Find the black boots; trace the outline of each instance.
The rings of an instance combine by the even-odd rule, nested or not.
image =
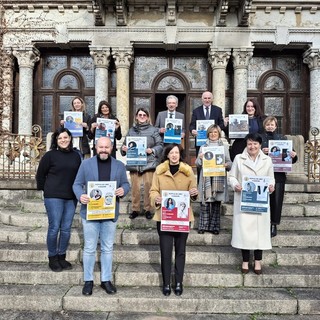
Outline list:
[[[271,224],[271,237],[275,237],[277,234],[277,225],[275,224]]]
[[[64,255],[57,255],[49,257],[49,266],[52,271],[56,272],[60,272],[63,270],[68,270],[72,269],[72,264],[65,260],[66,256],[66,254],[62,254]]]
[[[58,255],[59,265],[60,263],[61,268],[65,270],[69,270],[72,269],[72,266],[70,262],[66,261],[66,254],[62,254],[64,255]]]
[[[62,268],[59,262],[59,260],[58,255],[53,256],[49,257],[49,266],[52,271],[57,272],[61,272],[62,270]]]

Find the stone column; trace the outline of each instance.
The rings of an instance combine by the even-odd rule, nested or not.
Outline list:
[[[33,100],[33,69],[36,62],[40,60],[40,53],[35,47],[29,46],[31,47],[18,48],[13,51],[13,55],[17,58],[19,67],[19,101],[18,134],[31,134],[32,126]]]
[[[226,69],[231,53],[231,52],[227,50],[223,50],[215,48],[210,48],[208,54],[208,60],[212,68],[212,82],[213,104],[214,104],[222,108],[223,114],[225,117],[225,102],[226,80]]]
[[[248,69],[248,65],[251,58],[253,54],[253,48],[240,48],[238,49],[234,49],[232,54],[233,58],[234,74],[234,94],[233,96],[234,100],[233,111],[236,115],[242,113],[243,104],[244,104],[247,98]]]
[[[126,47],[117,47],[112,48],[112,55],[115,61],[116,71],[117,75],[116,88],[117,95],[116,99],[117,103],[117,117],[119,118],[121,125],[122,131],[125,135],[129,128],[129,123],[132,123],[129,118],[129,86],[130,66],[133,61],[133,48],[130,46]]]
[[[320,49],[310,48],[304,53],[303,58],[304,63],[308,64],[310,71],[310,127],[316,127],[320,130],[320,89],[319,91],[320,85]]]
[[[108,100],[108,71],[110,60],[111,53],[109,47],[98,47],[90,46],[90,54],[94,60],[95,70],[95,112],[99,111],[98,110],[98,105],[100,101],[104,100]]]

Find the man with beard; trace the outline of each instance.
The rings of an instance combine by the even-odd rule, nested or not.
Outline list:
[[[95,145],[97,155],[89,159],[84,160],[80,167],[73,185],[73,190],[77,198],[81,204],[80,214],[82,219],[84,239],[83,259],[84,281],[85,283],[82,291],[83,295],[91,295],[93,289],[94,269],[97,245],[100,237],[101,255],[101,287],[109,294],[113,294],[117,292],[116,288],[112,283],[112,268],[113,248],[114,240],[119,212],[119,200],[127,194],[130,188],[130,185],[127,178],[125,166],[122,162],[111,157],[112,147],[112,141],[107,137],[100,137]],[[117,181],[117,188],[115,192],[116,198],[115,218],[111,220],[86,220],[87,205],[91,199],[87,193],[87,187],[88,181]]]

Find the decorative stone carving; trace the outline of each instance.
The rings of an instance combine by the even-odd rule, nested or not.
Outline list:
[[[20,68],[33,68],[36,62],[40,61],[40,54],[39,50],[34,47],[27,47],[19,49],[18,48],[13,50],[13,55],[17,58],[18,62]]]
[[[93,5],[93,9],[95,22],[95,26],[104,26],[105,24],[105,11],[104,7],[103,2],[102,0],[94,0],[92,1]]]
[[[208,60],[213,70],[214,69],[225,69],[231,55],[230,51],[222,50],[221,50],[217,48],[210,48],[208,54]]]
[[[96,67],[101,67],[108,68],[109,66],[111,54],[110,49],[109,47],[91,47],[90,50],[90,54],[93,59],[94,59],[94,63]]]
[[[240,3],[239,11],[238,12],[238,16],[239,26],[249,26],[249,17],[251,12],[252,6],[252,0],[241,0]]]
[[[232,54],[233,58],[233,65],[235,69],[239,68],[243,68],[247,69],[249,64],[249,62],[253,55],[253,48],[241,48],[239,49],[234,49]]]
[[[226,26],[226,19],[228,12],[229,7],[228,4],[228,0],[220,0],[219,3],[217,18],[217,26]]]
[[[304,54],[303,57],[303,62],[307,64],[310,69],[311,70],[320,68],[320,49],[313,48],[309,48]]]
[[[168,0],[167,4],[166,19],[166,25],[169,26],[175,26],[176,24],[176,1],[174,0]]]
[[[116,0],[116,7],[115,11],[116,19],[117,26],[126,26],[127,24],[127,10],[126,5],[124,0]]]
[[[133,61],[133,51],[132,47],[126,47],[118,48],[120,47],[116,48],[112,48],[112,55],[115,61],[116,68],[127,68],[129,69],[131,64]]]

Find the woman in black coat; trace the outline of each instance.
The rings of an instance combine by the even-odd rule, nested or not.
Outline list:
[[[93,152],[94,156],[96,154],[95,145],[95,138],[96,128],[98,127],[97,118],[103,118],[115,120],[115,130],[113,144],[113,149],[111,154],[115,159],[116,157],[116,150],[117,152],[116,144],[116,140],[120,140],[122,138],[121,127],[119,121],[112,113],[112,109],[111,105],[107,101],[103,100],[99,103],[98,109],[98,113],[94,115],[90,123],[90,128],[88,134],[89,138],[94,140],[93,147]]]

